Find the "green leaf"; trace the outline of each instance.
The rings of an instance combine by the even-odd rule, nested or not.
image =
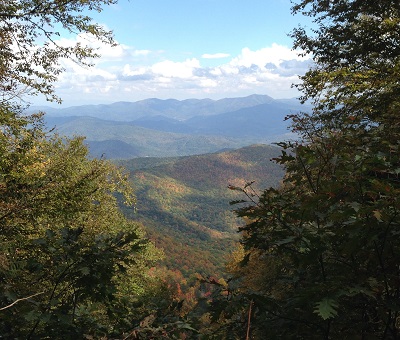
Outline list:
[[[358,212],[361,206],[361,204],[357,202],[350,202],[349,205],[350,206],[354,209],[355,212]]]
[[[317,303],[315,309],[314,308],[314,313],[318,314],[323,320],[326,320],[335,317],[337,314],[336,308],[337,310],[338,305],[336,301],[330,298],[324,298],[324,299]]]

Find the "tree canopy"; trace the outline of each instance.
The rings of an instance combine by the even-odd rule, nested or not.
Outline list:
[[[148,276],[148,268],[161,256],[146,238],[141,226],[127,220],[119,210],[116,193],[124,194],[127,204],[132,205],[134,198],[127,175],[114,165],[103,160],[88,159],[88,151],[81,138],[66,140],[56,136],[48,137],[43,129],[40,116],[16,116],[14,112],[1,105],[0,124],[0,288],[1,315],[0,328],[2,336],[10,338],[63,338],[82,337],[85,333],[93,336],[118,335],[135,327],[146,314],[138,309],[141,298],[159,285],[158,279]],[[133,317],[132,310],[138,310]]]
[[[96,54],[92,48],[78,44],[74,46],[58,45],[56,39],[61,28],[73,34],[88,33],[103,42],[113,44],[112,35],[84,14],[88,10],[101,10],[102,5],[115,3],[111,0],[60,0],[31,1],[0,1],[0,89],[2,98],[0,105],[0,332],[2,337],[32,339],[43,338],[62,339],[104,337],[129,337],[147,316],[158,314],[147,304],[154,299],[170,301],[159,278],[149,275],[149,269],[162,254],[147,240],[142,226],[126,219],[120,211],[119,202],[125,199],[125,203],[132,208],[135,199],[127,174],[120,168],[102,159],[91,159],[81,137],[63,138],[45,129],[41,113],[26,116],[20,103],[29,95],[42,94],[50,100],[57,100],[53,85],[62,70],[61,61],[64,57],[87,66]]]
[[[93,48],[80,43],[70,46],[63,45],[56,41],[60,35],[60,31],[65,31],[72,35],[85,34],[92,36],[97,40],[109,44],[114,44],[112,34],[100,25],[93,22],[90,16],[85,13],[89,11],[102,11],[102,6],[116,3],[116,0],[22,0],[0,1],[0,90],[2,97],[2,102],[24,99],[26,94],[33,95],[40,94],[45,95],[48,100],[60,100],[55,93],[53,84],[63,69],[60,61],[65,58],[70,59],[82,65],[90,65],[92,58],[98,56]]]
[[[216,301],[216,307],[229,311],[231,316],[249,318],[254,337],[264,336],[292,338],[369,338],[399,339],[400,306],[399,302],[400,216],[399,106],[400,76],[400,5],[398,1],[304,0],[294,5],[292,10],[314,18],[315,28],[309,31],[301,27],[293,30],[294,45],[313,57],[314,65],[301,79],[302,101],[313,102],[313,113],[301,113],[291,116],[293,129],[300,136],[297,141],[278,143],[283,149],[282,156],[275,160],[286,167],[286,176],[280,188],[265,190],[259,199],[236,211],[248,221],[241,230],[244,249],[241,262],[230,267],[236,277],[228,287],[228,292],[238,294],[238,304]],[[244,327],[234,326],[230,331],[244,336]]]

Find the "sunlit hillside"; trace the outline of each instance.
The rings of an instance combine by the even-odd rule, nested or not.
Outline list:
[[[196,272],[204,274],[219,273],[223,272],[225,257],[232,248],[237,228],[242,222],[236,218],[232,211],[234,207],[230,206],[231,201],[245,198],[239,192],[231,190],[227,186],[243,187],[248,182],[255,181],[252,186],[256,192],[264,188],[277,185],[283,175],[283,170],[270,159],[281,153],[277,147],[263,145],[255,145],[239,149],[218,153],[175,158],[140,158],[119,162],[131,172],[132,181],[137,197],[137,212],[128,216],[144,223],[156,244],[163,249],[167,256],[165,262],[170,268],[179,269],[187,276]]]

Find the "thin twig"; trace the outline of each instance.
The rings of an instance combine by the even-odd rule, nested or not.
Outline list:
[[[249,340],[250,338],[250,330],[251,316],[253,301],[254,300],[251,300],[249,308],[248,316],[247,331],[246,336],[246,340]]]
[[[27,300],[38,295],[40,295],[44,293],[45,292],[40,292],[23,298],[20,298],[16,300],[12,303],[4,307],[0,308],[0,311],[7,309],[11,307],[17,303],[22,301]]]

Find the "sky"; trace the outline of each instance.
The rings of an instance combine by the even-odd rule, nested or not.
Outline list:
[[[304,74],[311,64],[310,59],[299,56],[299,51],[292,51],[292,40],[287,34],[298,25],[310,25],[306,18],[299,15],[292,16],[290,0],[120,0],[118,4],[105,7],[102,13],[88,13],[97,22],[113,32],[118,46],[112,47],[100,44],[85,34],[74,36],[61,34],[58,43],[70,45],[78,41],[97,48],[101,56],[92,68],[84,68],[71,61],[62,61],[66,71],[60,76],[56,86],[56,94],[62,98],[64,107],[89,104],[105,104],[121,101],[135,101],[150,98],[169,99],[208,98],[215,99],[246,96],[253,94],[266,94],[276,99],[299,97],[299,92],[290,85],[299,82],[298,75]],[[35,105],[45,105],[44,99],[39,97],[34,100]]]

